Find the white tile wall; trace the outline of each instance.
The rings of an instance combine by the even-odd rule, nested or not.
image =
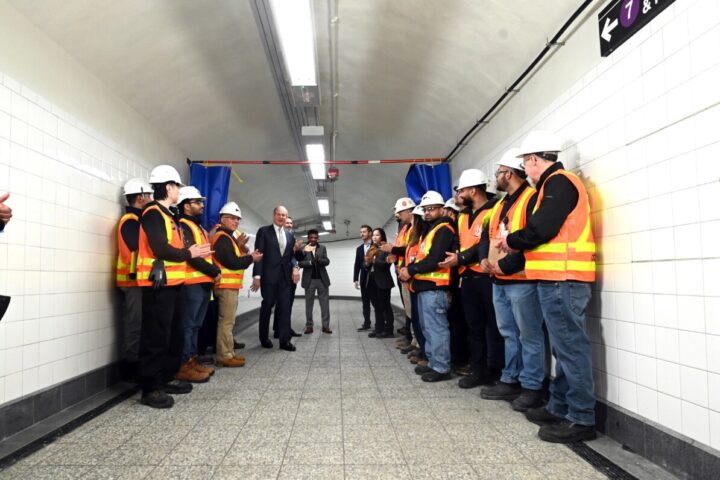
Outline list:
[[[592,199],[594,225],[600,248],[598,280],[588,322],[592,341],[597,396],[708,445],[720,448],[720,281],[716,280],[720,265],[720,114],[720,1],[716,0],[690,0],[676,2],[609,57],[601,60],[557,98],[540,97],[541,85],[520,92],[511,102],[545,106],[530,120],[511,108],[499,114],[454,163],[454,172],[474,166],[490,171],[493,162],[535,128],[555,130],[568,141],[562,161],[585,177]],[[589,25],[593,35],[571,37],[566,46],[583,55],[597,55],[597,25]],[[568,55],[551,61],[531,82],[555,82],[553,71],[573,70],[567,63],[575,61]]]

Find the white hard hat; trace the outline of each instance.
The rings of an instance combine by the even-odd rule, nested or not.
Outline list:
[[[199,199],[205,200],[205,199],[197,188],[193,186],[185,186],[180,189],[179,196],[177,203],[178,206],[181,203],[186,200]]]
[[[419,205],[421,207],[433,205],[444,205],[445,201],[440,193],[430,190],[424,194]]]
[[[452,198],[445,202],[444,207],[450,209],[454,210],[458,213],[461,209],[456,203],[454,199],[455,198]]]
[[[413,215],[418,215],[422,217],[424,214],[423,208],[419,206],[415,206],[412,212]]]
[[[499,162],[496,163],[496,165],[521,170],[524,168],[521,160],[517,158],[521,156],[519,147],[514,147],[504,153],[501,158]]]
[[[220,209],[219,214],[222,215],[226,214],[234,216],[240,218],[242,218],[241,210],[238,205],[234,202],[228,202]]]
[[[397,200],[394,207],[394,212],[397,213],[401,211],[413,208],[416,206],[414,201],[408,197],[402,197]]]
[[[458,186],[454,189],[458,190],[464,188],[471,187],[479,185],[487,184],[487,178],[484,172],[478,169],[467,169],[462,172],[458,181]]]
[[[153,192],[152,186],[145,180],[140,178],[134,178],[127,181],[124,186],[124,195],[139,194],[143,194],[147,193],[152,194]]]
[[[541,130],[536,130],[527,135],[523,140],[517,155],[519,157],[530,154],[545,152],[559,152],[562,150],[560,138],[552,132]]]
[[[149,183],[154,184],[160,184],[173,181],[181,186],[184,186],[177,171],[174,167],[167,165],[159,165],[151,171],[149,179]]]

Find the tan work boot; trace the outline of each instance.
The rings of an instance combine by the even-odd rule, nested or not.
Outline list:
[[[223,358],[216,358],[216,365],[223,367],[242,367],[245,365],[245,361],[244,357],[236,356],[231,357]]]
[[[417,362],[417,365],[423,367],[427,367],[428,365],[428,360],[423,359],[419,359]]]
[[[411,356],[409,360],[411,364],[418,364],[419,358],[417,356],[413,355],[414,356]]]
[[[190,360],[191,363],[192,361],[192,366],[195,370],[206,374],[210,376],[214,375],[215,371],[215,369],[211,367],[207,367],[201,364],[197,361],[197,356],[193,356]]]
[[[175,379],[189,382],[194,383],[203,383],[208,381],[209,377],[208,373],[203,373],[197,370],[193,367],[192,360],[189,360],[183,364],[178,372],[175,376]]]

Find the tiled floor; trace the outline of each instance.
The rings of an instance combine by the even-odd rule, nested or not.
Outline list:
[[[244,333],[240,339],[250,344],[245,368],[219,370],[209,383],[196,386],[191,395],[177,396],[174,409],[159,411],[140,405],[135,397],[102,414],[48,446],[0,473],[0,479],[181,479],[431,479],[583,479],[606,478],[564,446],[541,442],[536,435],[538,429],[504,403],[480,400],[477,389],[465,392],[457,387],[457,380],[425,385],[394,346],[394,340],[375,340],[355,331],[361,322],[359,302],[331,301],[333,335],[317,333],[296,340],[297,352],[259,349],[255,327]],[[302,328],[303,299],[295,303],[294,327]]]

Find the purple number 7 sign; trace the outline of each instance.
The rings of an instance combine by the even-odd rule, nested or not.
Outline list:
[[[626,28],[630,27],[635,21],[637,19],[640,8],[640,4],[642,0],[624,0],[620,11],[619,19],[622,26]]]

